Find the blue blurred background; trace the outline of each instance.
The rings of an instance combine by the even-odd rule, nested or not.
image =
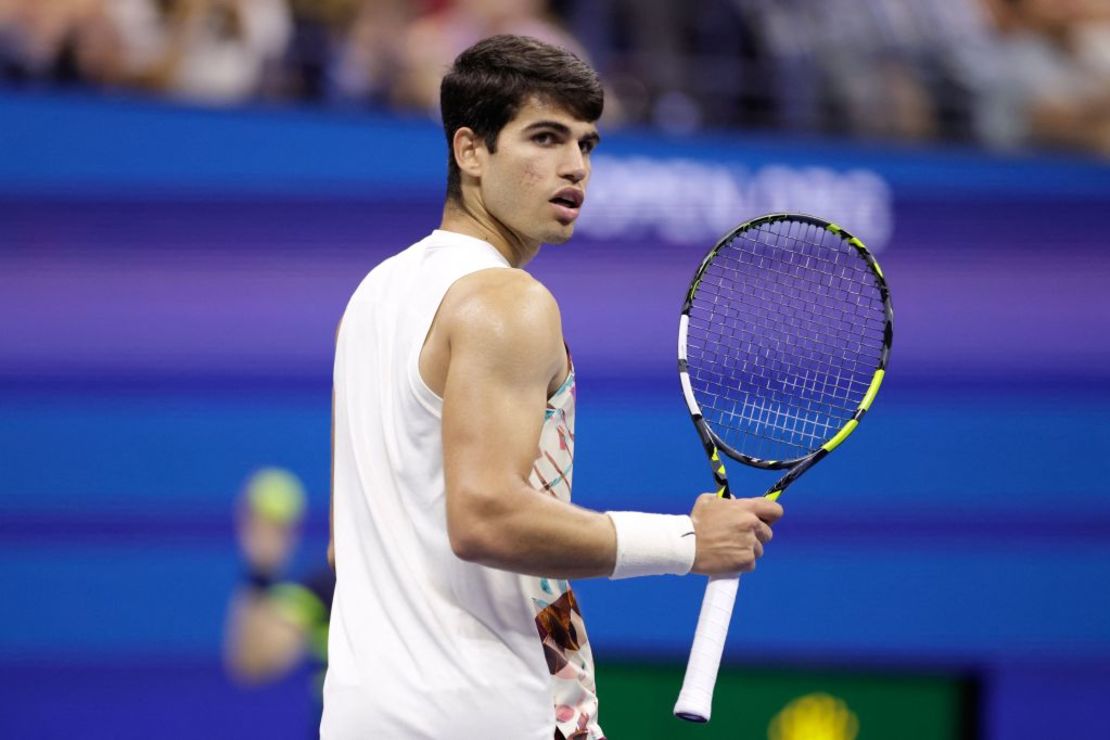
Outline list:
[[[864,3],[866,13],[835,3],[696,2],[420,3],[59,0],[0,4],[0,484],[0,737],[303,737],[312,715],[304,674],[249,691],[227,679],[219,654],[228,599],[243,573],[232,525],[233,501],[248,472],[277,464],[304,478],[311,500],[298,569],[319,565],[326,542],[331,353],[335,326],[351,291],[373,264],[425,235],[439,220],[445,152],[426,83],[456,52],[442,35],[519,29],[581,46],[605,74],[613,101],[579,233],[569,245],[546,248],[531,267],[558,297],[579,373],[577,501],[594,508],[683,512],[711,479],[680,397],[673,364],[677,310],[696,261],[730,225],[765,212],[800,209],[838,221],[872,246],[891,284],[897,318],[892,364],[875,409],[846,446],[791,490],[773,549],[744,583],[726,658],[731,669],[818,671],[834,676],[940,677],[971,687],[961,738],[1106,738],[1102,703],[1110,692],[1110,341],[1110,248],[1102,222],[1110,211],[1110,118],[1085,109],[1079,92],[1061,104],[1062,77],[1038,73],[1029,46],[1052,47],[1066,19],[1043,2]],[[689,644],[704,583],[696,577],[577,584],[600,664],[680,666]],[[1106,41],[1106,12],[1074,3],[1073,35]],[[182,31],[193,16],[232,28],[209,46]],[[733,466],[736,489],[759,493],[769,479]]]

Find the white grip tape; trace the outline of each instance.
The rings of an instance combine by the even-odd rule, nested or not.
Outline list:
[[[739,584],[739,577],[735,576],[710,577],[704,597],[682,688],[674,709],[675,716],[694,722],[708,722],[711,714],[712,698]]]

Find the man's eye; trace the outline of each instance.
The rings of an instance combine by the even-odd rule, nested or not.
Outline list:
[[[581,151],[585,154],[590,154],[595,148],[597,144],[593,141],[584,141],[580,143],[580,147]]]
[[[553,134],[549,132],[543,132],[535,135],[533,139],[537,144],[546,145],[554,143],[555,139]]]

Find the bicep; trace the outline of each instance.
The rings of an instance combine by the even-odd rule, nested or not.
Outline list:
[[[444,393],[443,424],[444,465],[449,529],[456,525],[470,526],[498,515],[514,505],[515,497],[504,495],[526,484],[537,453],[548,387],[561,368],[562,341],[557,311],[550,296],[545,294],[538,300],[507,303],[511,310],[479,312],[459,322],[460,329],[452,333],[451,350]]]
[[[445,473],[448,490],[460,487],[489,489],[502,486],[509,479],[526,479],[537,452],[548,382],[543,373],[534,368],[520,367],[514,368],[498,367],[478,351],[453,352],[444,394],[443,435]]]

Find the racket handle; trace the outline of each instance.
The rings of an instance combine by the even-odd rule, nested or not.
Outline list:
[[[710,721],[712,698],[739,584],[739,576],[718,576],[710,578],[704,597],[682,688],[674,709],[675,716],[691,722],[704,723]]]

